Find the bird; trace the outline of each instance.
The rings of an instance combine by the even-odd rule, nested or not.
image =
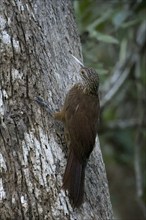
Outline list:
[[[53,115],[54,119],[63,122],[64,126],[64,131],[68,148],[68,156],[67,163],[64,174],[63,179],[63,183],[62,188],[66,191],[68,191],[70,201],[73,207],[80,207],[83,202],[84,193],[85,171],[86,166],[90,155],[95,145],[95,141],[98,129],[99,119],[100,113],[99,92],[99,76],[95,70],[90,67],[86,67],[82,66],[79,71],[81,80],[72,87],[67,94],[64,102],[63,106],[60,111],[54,113]]]

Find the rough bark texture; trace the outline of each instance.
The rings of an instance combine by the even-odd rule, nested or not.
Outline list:
[[[48,101],[51,112],[61,107],[66,93],[71,86],[79,79],[78,75],[79,67],[71,57],[70,52],[77,57],[81,57],[80,43],[74,20],[71,2],[68,0],[38,0],[34,1],[24,0],[5,0],[4,2],[0,1],[0,107],[0,170],[1,174],[0,187],[0,220],[11,219],[83,219],[112,220],[112,210],[109,196],[108,187],[104,166],[98,140],[94,151],[91,156],[86,170],[85,195],[83,207],[73,210],[65,193],[61,188],[62,184],[62,176],[65,168],[67,151],[66,145],[64,141],[62,125],[53,121],[52,117],[45,110],[41,109],[34,100],[39,95]]]

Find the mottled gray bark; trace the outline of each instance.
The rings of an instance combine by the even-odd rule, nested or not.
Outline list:
[[[50,111],[54,111],[61,107],[66,93],[71,86],[79,79],[78,75],[79,67],[71,57],[70,52],[81,59],[80,43],[75,24],[71,2],[68,0],[38,0],[34,1],[26,0],[6,0],[0,3],[0,167],[1,176],[0,185],[0,220],[11,219],[82,219],[112,220],[112,210],[109,196],[108,187],[104,166],[98,140],[95,149],[90,158],[87,168],[86,173],[85,194],[84,203],[80,209],[73,210],[65,193],[61,188],[62,184],[62,176],[65,168],[66,160],[66,145],[63,136],[63,132],[62,125],[53,121],[52,117],[34,101],[35,96],[40,96],[49,102]]]

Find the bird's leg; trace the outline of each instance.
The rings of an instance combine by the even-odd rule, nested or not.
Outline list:
[[[61,111],[53,113],[53,115],[54,119],[60,121],[64,122],[65,118],[65,114],[63,110],[61,110]]]

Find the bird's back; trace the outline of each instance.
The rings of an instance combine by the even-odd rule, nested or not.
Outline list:
[[[99,118],[98,119],[99,113],[99,102],[98,95],[89,94],[84,91],[84,88],[81,87],[80,84],[76,84],[69,92],[66,98],[64,106],[65,116],[65,126],[68,131],[70,138],[70,140],[74,149],[73,149],[79,160],[86,160],[89,156],[94,147],[98,124]]]

